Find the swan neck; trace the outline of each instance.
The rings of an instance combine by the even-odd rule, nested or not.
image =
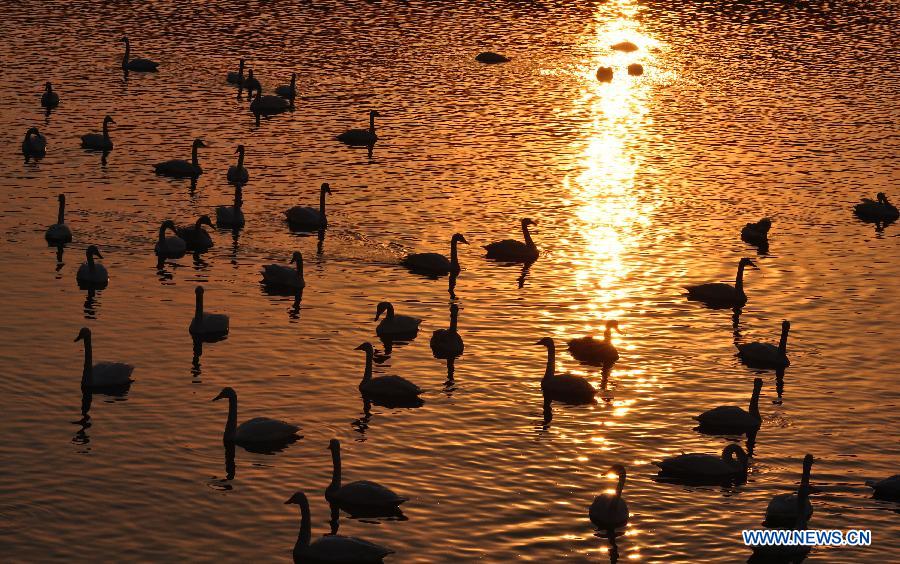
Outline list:
[[[102,131],[104,139],[108,141],[110,137],[109,134],[109,125],[107,121],[103,121]]]
[[[193,166],[197,167],[199,163],[198,158],[198,147],[199,146],[195,145],[192,148],[192,162]]]
[[[309,546],[311,538],[311,526],[310,511],[308,502],[304,502],[300,504],[301,519],[300,528],[297,541],[294,549],[295,555],[301,550]]]
[[[94,258],[92,253],[88,252],[86,255],[86,260],[89,270],[93,272],[95,267]]]
[[[203,295],[197,292],[195,302],[195,319],[202,319],[203,315]]]
[[[612,333],[611,327],[607,326],[604,332],[604,341],[608,343],[611,341],[611,337]]]
[[[551,344],[547,346],[547,359],[546,368],[545,372],[544,379],[549,379],[554,377],[555,371],[555,344]]]
[[[241,208],[243,202],[242,197],[242,188],[238,185],[235,190],[234,203],[234,207],[237,209]]]
[[[451,332],[457,332],[458,315],[458,311],[454,308],[451,312],[450,320],[450,324],[449,328]]]
[[[527,224],[522,224],[523,235],[526,245],[530,247],[534,247],[535,245],[530,234]]]
[[[302,258],[301,258],[296,261],[296,268],[298,275],[298,277],[302,282],[304,278],[304,267]]]
[[[123,68],[126,68],[129,61],[130,55],[130,43],[126,41],[125,44],[125,52],[123,57],[122,64]]]
[[[320,191],[319,212],[322,217],[325,217],[326,193],[324,189]]]
[[[619,475],[615,495],[616,498],[621,498],[624,488],[626,477],[625,473],[621,472]]]
[[[233,396],[229,396],[229,409],[223,437],[226,442],[230,442],[234,440],[237,422],[237,398]]]
[[[366,382],[370,380],[372,376],[373,366],[373,352],[370,350],[366,350],[366,361],[364,373],[362,381]]]
[[[369,129],[370,133],[374,135],[375,133],[375,116],[370,114],[370,122]]]
[[[158,236],[158,242],[161,243],[165,240],[165,234],[167,227],[166,225],[161,225],[159,229]]]
[[[239,154],[237,163],[237,167],[239,170],[243,168],[244,160],[244,153],[242,150]]]
[[[332,449],[332,461],[333,465],[332,480],[329,489],[335,489],[340,488],[342,480],[342,475],[341,458],[340,447]]]
[[[782,331],[778,347],[779,352],[783,357],[786,353],[786,349],[789,329],[785,327]]]
[[[753,416],[758,419],[761,417],[759,409],[760,388],[755,388],[750,400],[748,412]]]
[[[458,271],[459,270],[458,253],[458,242],[455,238],[451,242],[451,269]]]
[[[740,264],[737,273],[735,283],[735,288],[739,295],[743,293],[743,278],[744,274],[745,266],[744,264]]]
[[[92,376],[92,346],[91,337],[89,336],[83,339],[84,343],[84,363],[82,381],[82,388],[86,387]]]
[[[58,212],[58,219],[57,223],[60,224],[64,224],[65,201],[64,199],[60,199],[59,203]]]

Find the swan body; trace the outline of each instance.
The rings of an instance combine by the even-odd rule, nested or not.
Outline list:
[[[156,164],[154,166],[156,174],[177,178],[192,178],[201,175],[203,171],[199,164],[198,155],[198,148],[208,146],[199,138],[193,142],[192,149],[192,159],[190,162],[185,160],[175,159]]]
[[[713,431],[736,432],[741,433],[754,431],[761,426],[761,418],[758,406],[759,398],[763,382],[762,378],[755,378],[754,387],[748,410],[735,406],[720,406],[705,412],[693,418],[698,421],[701,429]]]
[[[242,206],[243,202],[241,185],[237,185],[235,188],[234,202],[232,206],[217,206],[216,211],[216,223],[219,228],[240,228],[244,226],[244,215],[242,211]]]
[[[297,492],[289,499],[284,504],[299,504],[301,513],[300,531],[293,552],[294,563],[305,563],[310,562],[330,564],[377,564],[382,562],[385,557],[394,552],[382,546],[357,538],[338,535],[327,535],[311,543],[311,524],[309,504],[304,492]]]
[[[735,286],[723,283],[709,283],[685,287],[689,300],[702,302],[709,306],[714,308],[737,307],[743,306],[748,301],[743,289],[743,278],[745,266],[757,267],[749,258],[742,258],[739,262]]]
[[[82,390],[107,390],[127,388],[133,382],[132,375],[134,366],[125,363],[109,362],[92,363],[92,338],[90,329],[85,327],[81,329],[74,342],[84,341],[84,367],[81,384]]]
[[[272,115],[286,111],[290,108],[290,103],[281,97],[272,95],[262,95],[262,90],[258,88],[256,97],[251,100],[250,109],[254,114],[265,115]]]
[[[243,83],[242,87],[248,91],[248,97],[253,98],[253,91],[261,92],[262,88],[261,83],[254,76],[253,71],[254,70],[250,69],[246,78]]]
[[[363,377],[359,385],[359,389],[363,396],[385,401],[412,402],[421,401],[418,397],[422,392],[421,388],[409,381],[399,376],[392,375],[372,377],[372,365],[374,353],[374,349],[370,343],[366,342],[358,346],[355,350],[363,350],[366,354],[366,364]]]
[[[45,238],[49,243],[58,244],[64,244],[72,241],[72,233],[70,229],[65,223],[64,219],[65,211],[65,203],[66,199],[64,194],[58,195],[58,213],[57,222],[49,227],[45,233]]]
[[[244,73],[245,59],[241,58],[239,62],[239,68],[237,72],[233,71],[228,72],[226,79],[229,84],[233,84],[242,85],[244,82]]]
[[[754,553],[749,562],[763,561],[768,562],[800,562],[806,554],[810,552],[810,547],[803,545],[761,545],[752,547]],[[808,525],[808,521],[811,515],[811,506],[808,515],[806,509],[808,502],[809,488],[801,486],[795,500],[796,507],[795,512],[797,517],[795,521],[789,524],[788,528],[795,530],[805,530]]]
[[[475,60],[482,63],[491,64],[496,64],[509,62],[511,60],[509,58],[503,55],[493,52],[480,52],[475,58]]]
[[[629,41],[622,41],[611,46],[611,49],[625,52],[629,53],[638,50],[638,46],[633,43]]]
[[[180,227],[176,229],[177,236],[183,240],[187,250],[194,251],[205,251],[213,246],[213,242],[209,233],[203,229],[203,225],[214,227],[213,223],[208,215],[203,215],[192,225]]]
[[[289,266],[274,264],[264,265],[262,272],[264,283],[275,286],[295,289],[299,290],[305,287],[305,283],[303,273],[303,259],[300,252],[294,252],[291,259],[291,264],[296,263],[296,268]]]
[[[596,76],[599,81],[604,82],[608,82],[612,81],[614,75],[612,67],[599,67],[596,72]]]
[[[414,272],[436,275],[442,275],[450,273],[460,273],[460,267],[458,259],[457,243],[469,244],[462,234],[456,233],[451,238],[451,259],[439,253],[415,253],[407,255],[400,263]]]
[[[333,469],[332,480],[325,493],[326,499],[331,503],[335,503],[344,509],[360,511],[370,516],[375,516],[379,513],[388,514],[395,513],[400,505],[408,499],[398,495],[387,487],[372,481],[356,481],[346,484],[341,484],[341,459],[340,442],[336,439],[332,439],[328,447],[332,454]]]
[[[103,258],[98,249],[95,245],[90,245],[86,251],[86,262],[81,265],[78,270],[76,275],[76,279],[79,285],[93,287],[105,287],[108,283],[109,279],[107,269],[101,264],[93,262],[94,257]]]
[[[380,302],[377,307],[376,311],[375,322],[379,319],[382,313],[386,313],[385,317],[376,328],[376,334],[380,337],[391,337],[415,335],[418,331],[421,319],[405,315],[396,315],[392,304],[388,302]]]
[[[38,128],[32,126],[26,133],[22,145],[22,152],[27,156],[43,156],[46,152],[47,141],[45,136],[39,132]]]
[[[867,486],[873,488],[874,492],[874,497],[887,500],[900,501],[900,474],[897,474],[879,481],[870,480],[866,482]]]
[[[761,246],[766,245],[768,242],[767,236],[773,222],[768,218],[764,218],[756,223],[748,223],[741,229],[741,239],[746,242],[754,245]]]
[[[613,364],[618,360],[619,356],[618,351],[611,341],[611,334],[613,327],[618,331],[618,320],[609,320],[606,325],[604,340],[600,341],[590,336],[569,340],[568,345],[569,351],[575,359],[586,364],[597,366],[604,366]]]
[[[313,231],[323,229],[327,227],[327,219],[325,205],[325,195],[332,193],[328,183],[322,183],[320,190],[320,196],[318,209],[311,207],[295,206],[287,210],[285,213],[286,220],[290,223],[292,227],[306,229]]]
[[[245,149],[243,145],[238,145],[236,152],[239,155],[238,158],[237,164],[230,167],[227,172],[227,180],[232,183],[239,184],[244,184],[248,182],[249,178],[249,172],[244,166],[244,161]]]
[[[894,221],[900,218],[900,211],[897,207],[890,203],[884,193],[880,192],[876,195],[876,200],[865,198],[854,207],[855,214],[862,219],[872,221]]]
[[[626,525],[629,518],[629,510],[626,502],[622,497],[622,492],[625,484],[626,474],[624,466],[616,465],[609,470],[618,474],[618,481],[615,494],[611,495],[604,493],[595,498],[589,509],[589,518],[598,529],[613,529]]]
[[[450,304],[450,325],[448,329],[438,329],[433,332],[430,342],[430,347],[435,358],[444,359],[455,358],[462,355],[464,351],[464,343],[457,330],[458,306],[455,302]]]
[[[89,133],[81,136],[81,146],[86,149],[108,151],[113,149],[113,143],[109,135],[108,125],[116,122],[108,115],[103,119],[102,133]]]
[[[258,417],[247,420],[237,426],[237,395],[234,389],[226,387],[211,401],[216,401],[227,398],[229,402],[229,411],[223,436],[223,441],[244,445],[260,444],[273,445],[290,442],[298,438],[299,427],[283,421],[264,417]]]
[[[728,444],[720,456],[705,454],[683,454],[655,463],[660,469],[661,476],[693,482],[708,483],[719,483],[746,475],[748,460],[746,453],[737,444]]]
[[[369,113],[370,118],[369,129],[351,129],[337,136],[337,140],[348,145],[355,146],[369,146],[374,144],[378,139],[375,129],[375,118],[381,116],[377,110],[371,110]]]
[[[203,303],[204,290],[202,286],[198,286],[195,291],[195,314],[190,324],[189,331],[192,335],[199,336],[223,336],[229,332],[229,316],[222,314],[214,314],[204,312]]]
[[[292,73],[291,77],[291,81],[289,85],[281,85],[276,87],[275,91],[278,96],[285,98],[289,100],[294,100],[297,94],[296,81],[297,77],[297,73]]]
[[[41,106],[45,108],[53,108],[59,105],[59,97],[57,93],[52,90],[52,85],[49,81],[45,83],[45,91],[42,95],[41,100]]]
[[[547,363],[544,377],[541,382],[541,388],[545,398],[575,405],[593,403],[596,390],[587,379],[571,374],[555,374],[555,344],[552,338],[546,336],[535,343],[547,347]]]
[[[644,69],[642,65],[637,63],[628,64],[627,71],[630,76],[640,76],[644,74]]]
[[[123,37],[122,40],[125,44],[125,53],[123,57],[122,64],[123,70],[139,72],[153,72],[157,71],[158,63],[148,59],[138,58],[130,59],[130,42],[127,37]]]
[[[174,223],[170,219],[161,223],[158,234],[158,239],[154,250],[156,255],[161,258],[179,258],[185,254],[187,247],[185,240],[177,235],[177,229]],[[167,237],[165,232],[170,229],[175,235]]]
[[[788,335],[790,328],[790,322],[786,320],[782,322],[782,330],[780,342],[777,346],[769,343],[754,342],[745,344],[737,344],[738,354],[742,361],[749,366],[759,368],[785,368],[791,364],[786,354],[786,347]]]
[[[483,247],[487,251],[486,258],[508,262],[519,262],[526,263],[536,261],[539,255],[539,252],[529,233],[528,226],[537,224],[529,218],[522,218],[521,225],[525,242],[509,239],[491,243]]]
[[[813,508],[807,497],[802,505],[802,514],[797,512],[801,510],[801,506],[798,502],[802,490],[809,488],[810,472],[814,461],[812,455],[808,454],[804,458],[801,482],[797,493],[787,493],[775,495],[767,506],[765,520],[765,526],[773,528],[787,528],[793,525],[800,519],[807,522],[813,514]]]

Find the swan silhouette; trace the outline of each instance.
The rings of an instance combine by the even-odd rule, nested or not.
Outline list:
[[[508,262],[530,263],[538,259],[539,253],[537,248],[531,237],[528,228],[529,225],[537,225],[534,221],[529,218],[522,218],[521,225],[524,239],[524,243],[516,240],[510,239],[503,240],[491,243],[483,247],[487,251],[486,258],[491,259]]]
[[[781,336],[778,346],[768,343],[755,342],[743,344],[737,344],[738,352],[737,354],[746,365],[757,368],[773,368],[777,369],[789,366],[790,362],[786,354],[786,348],[788,336],[791,325],[789,321],[783,320]]]
[[[279,96],[269,95],[263,95],[261,87],[257,91],[256,97],[251,99],[250,108],[251,112],[257,115],[274,115],[288,110],[291,106],[289,102]]]
[[[758,246],[764,246],[768,244],[767,236],[773,222],[768,218],[764,218],[759,221],[754,223],[748,223],[741,229],[741,239],[750,244]]]
[[[754,386],[748,409],[748,411],[736,406],[718,406],[693,418],[699,422],[699,429],[708,432],[737,433],[746,433],[755,432],[761,426],[761,417],[758,406],[760,393],[763,385],[763,378],[755,378]]]
[[[245,59],[241,58],[239,61],[239,67],[237,72],[233,71],[228,72],[226,79],[229,84],[233,84],[242,85],[244,82],[244,73]]]
[[[153,72],[157,71],[158,63],[148,59],[139,58],[131,59],[130,54],[131,49],[128,37],[122,37],[121,41],[125,43],[125,52],[122,61],[122,68],[127,71],[144,72]]]
[[[589,509],[589,517],[593,524],[599,529],[609,530],[624,526],[629,518],[629,512],[627,504],[622,498],[622,494],[626,478],[626,471],[623,465],[613,465],[610,471],[618,475],[618,482],[614,495],[604,493],[595,498]]]
[[[358,388],[364,397],[383,404],[398,405],[410,404],[415,405],[420,404],[422,400],[418,397],[422,392],[421,388],[404,378],[394,375],[389,375],[373,377],[372,372],[374,349],[371,343],[365,342],[354,349],[363,351],[367,354],[364,374]]]
[[[414,272],[432,275],[442,275],[450,273],[460,273],[460,266],[458,260],[458,243],[468,244],[468,242],[462,234],[456,232],[451,239],[451,248],[450,259],[439,253],[418,253],[408,254],[401,262],[401,264]]]
[[[417,334],[421,319],[405,315],[401,315],[395,314],[394,306],[389,302],[384,301],[377,304],[376,313],[374,320],[378,321],[382,314],[385,313],[385,317],[376,328],[376,334],[380,337],[392,337],[396,338],[413,337]]]
[[[238,426],[237,421],[237,393],[232,387],[226,387],[211,401],[217,401],[221,399],[228,399],[229,405],[228,415],[223,436],[223,442],[237,444],[243,446],[275,446],[295,441],[298,437],[299,427],[295,425],[279,420],[263,417],[256,417],[245,421]]]
[[[197,138],[192,145],[191,161],[175,159],[155,164],[154,166],[156,174],[177,178],[192,178],[201,175],[203,171],[199,164],[198,155],[198,149],[208,147],[201,139]]]
[[[333,467],[332,480],[325,492],[325,496],[328,501],[347,511],[352,515],[374,517],[396,515],[399,511],[399,506],[408,499],[398,495],[390,489],[378,483],[365,480],[342,484],[341,448],[340,441],[332,438],[328,447],[331,452]]]
[[[606,324],[604,335],[604,339],[600,341],[591,336],[574,339],[568,341],[568,350],[575,359],[583,363],[595,366],[604,366],[613,364],[618,360],[619,356],[618,351],[611,341],[612,328],[619,332],[619,325],[617,320],[608,320]]]
[[[659,475],[663,477],[689,483],[710,484],[717,484],[745,478],[748,466],[748,457],[740,446],[732,443],[726,446],[723,450],[721,456],[693,453],[674,456],[655,463],[660,468]]]
[[[475,60],[482,63],[491,64],[497,64],[509,62],[510,58],[500,54],[493,52],[488,51],[479,53],[475,58]]]
[[[34,127],[30,127],[26,132],[22,145],[22,151],[25,156],[42,156],[46,154],[47,141],[45,136],[39,132],[38,128]]]
[[[534,344],[546,346],[547,350],[547,362],[544,376],[541,381],[541,388],[545,398],[575,405],[594,403],[595,389],[586,378],[571,374],[555,374],[555,344],[552,338],[544,337]]]
[[[45,90],[41,98],[41,106],[48,109],[58,106],[59,102],[59,97],[57,93],[53,91],[51,82],[45,82]]]
[[[886,500],[900,501],[900,473],[881,480],[870,480],[865,483],[874,490],[873,494],[875,498]]]
[[[325,205],[325,195],[332,193],[328,183],[322,183],[320,187],[319,201],[319,205],[318,209],[312,207],[296,206],[289,209],[285,212],[285,216],[291,227],[305,230],[314,231],[327,228],[327,219]]]
[[[261,92],[262,88],[261,84],[258,79],[255,78],[252,69],[248,69],[248,74],[246,78],[243,82],[242,87],[248,91],[248,97],[252,99],[254,91]]]
[[[103,258],[97,246],[91,245],[86,248],[86,262],[81,265],[78,270],[76,276],[76,280],[80,287],[95,288],[103,289],[108,283],[109,279],[107,269],[101,264],[95,262],[93,257]]]
[[[105,115],[102,125],[102,133],[89,133],[81,136],[81,145],[83,149],[109,151],[113,149],[113,143],[109,135],[109,124],[114,124],[115,122],[111,116]]]
[[[248,182],[249,178],[249,171],[244,167],[245,149],[244,145],[237,145],[236,154],[238,154],[237,164],[230,167],[227,172],[227,180],[232,183],[237,184],[244,184]]]
[[[131,376],[135,367],[126,363],[110,362],[99,362],[95,364],[92,361],[92,334],[89,328],[83,327],[75,338],[75,342],[84,341],[84,366],[81,385],[83,391],[108,392],[115,392],[128,388],[133,381]]]
[[[799,506],[798,501],[802,490],[809,490],[810,473],[814,460],[812,454],[807,454],[803,461],[803,470],[800,485],[797,493],[788,493],[775,495],[767,507],[764,525],[771,528],[788,528],[793,525],[800,519],[809,520],[813,513],[813,508],[807,497],[803,506],[802,514],[798,513]]]
[[[276,87],[275,91],[278,96],[285,98],[293,102],[296,97],[297,93],[296,82],[297,78],[297,74],[295,71],[291,76],[290,84],[286,85],[281,85]]]
[[[216,211],[216,223],[219,228],[238,229],[244,227],[244,215],[242,211],[242,206],[243,202],[242,195],[242,188],[239,184],[235,186],[234,202],[232,206],[217,206]]]
[[[879,192],[876,196],[876,200],[872,200],[868,198],[864,198],[861,203],[856,204],[854,208],[854,213],[863,220],[888,222],[895,221],[900,217],[900,210],[895,206],[889,202],[886,196],[883,192]]]
[[[450,303],[450,324],[448,329],[440,329],[433,331],[430,342],[430,346],[434,357],[441,359],[452,359],[462,355],[464,351],[464,343],[457,329],[458,314],[459,308],[456,303]]]
[[[376,109],[369,112],[369,129],[351,129],[337,136],[337,140],[348,145],[355,146],[369,146],[374,144],[378,139],[375,128],[375,118],[380,117],[380,113]]]
[[[72,233],[70,229],[64,222],[66,198],[64,194],[59,194],[58,199],[58,211],[57,222],[49,227],[45,233],[45,238],[48,243],[55,244],[64,244],[72,241]]]
[[[725,283],[709,283],[685,287],[688,293],[688,300],[704,302],[708,307],[716,308],[739,307],[744,305],[748,299],[743,288],[744,270],[746,266],[758,268],[749,258],[742,258],[739,263],[734,287]]]
[[[229,330],[229,319],[227,315],[221,314],[206,313],[204,310],[204,288],[198,285],[195,290],[195,313],[189,327],[189,331],[192,335],[200,337],[219,337],[228,334]]]
[[[303,259],[302,255],[299,251],[295,251],[292,255],[290,262],[292,264],[296,264],[296,268],[275,264],[265,265],[262,270],[263,280],[265,284],[274,286],[299,290],[305,288],[305,283],[303,271]]]
[[[213,242],[210,234],[201,226],[206,225],[213,228],[215,227],[208,215],[203,215],[198,218],[194,224],[176,228],[176,235],[184,241],[187,250],[194,251],[205,251],[213,246]]]
[[[158,233],[158,239],[154,249],[155,253],[160,259],[169,258],[180,258],[185,254],[187,247],[186,243],[177,233],[177,229],[173,221],[166,220],[161,223]],[[171,230],[174,235],[167,237],[166,234],[167,230]]]

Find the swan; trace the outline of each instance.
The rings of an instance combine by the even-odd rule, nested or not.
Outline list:
[[[866,485],[874,489],[873,495],[877,498],[887,500],[900,501],[900,474],[897,474],[879,481],[872,480],[866,481]]]
[[[523,218],[521,221],[521,226],[525,242],[509,239],[498,241],[482,247],[487,251],[486,258],[511,262],[532,262],[537,260],[539,253],[537,248],[531,237],[528,228],[529,225],[537,225],[534,221],[529,218]]]
[[[111,362],[104,362],[92,363],[92,334],[89,328],[83,327],[75,338],[75,342],[84,341],[84,366],[81,384],[82,390],[105,390],[126,388],[133,382],[132,375],[134,366],[125,363]]]
[[[239,61],[239,68],[237,72],[231,71],[227,73],[227,77],[226,79],[228,83],[233,84],[242,85],[244,82],[244,73],[245,59],[241,58]]]
[[[93,262],[94,257],[103,258],[99,251],[98,247],[94,245],[89,245],[86,250],[86,262],[81,265],[78,270],[76,275],[76,279],[79,284],[94,287],[107,286],[109,278],[106,268],[101,264]]]
[[[355,146],[366,146],[373,145],[378,139],[375,128],[375,118],[380,117],[380,113],[376,110],[369,111],[369,129],[351,129],[337,136],[337,140],[348,145]]]
[[[688,293],[688,300],[700,301],[711,307],[740,307],[746,303],[747,297],[743,289],[743,280],[744,270],[746,266],[758,268],[749,258],[742,258],[739,263],[734,287],[725,283],[709,283],[685,287]]]
[[[661,476],[693,482],[708,483],[719,483],[747,475],[748,457],[740,446],[732,443],[726,446],[723,450],[721,456],[706,454],[683,454],[665,459],[660,462],[655,463],[660,469]]]
[[[125,45],[125,52],[122,61],[122,68],[127,71],[146,72],[155,72],[160,64],[151,60],[139,58],[130,59],[130,42],[127,36],[121,38]]]
[[[234,389],[226,386],[212,401],[216,401],[227,398],[229,403],[228,415],[222,440],[227,443],[244,444],[274,444],[290,442],[299,438],[297,434],[299,430],[298,426],[279,420],[262,417],[258,417],[247,420],[237,426],[237,395]]]
[[[187,247],[185,240],[178,236],[175,224],[170,220],[166,220],[162,222],[158,232],[158,240],[155,246],[155,254],[161,258],[179,258],[185,254]],[[166,238],[166,231],[167,229],[176,234]]]
[[[72,233],[69,227],[66,225],[64,220],[66,199],[64,194],[58,195],[58,211],[57,222],[49,227],[45,233],[45,238],[49,243],[60,244],[67,243],[72,241]]]
[[[87,149],[108,151],[113,149],[113,141],[110,139],[108,125],[116,123],[111,116],[106,115],[103,121],[101,134],[93,133],[89,133],[81,136],[81,147]]]
[[[460,273],[457,248],[458,243],[468,244],[468,242],[462,234],[457,233],[452,236],[450,245],[451,251],[449,260],[443,255],[439,253],[418,253],[408,254],[401,262],[402,265],[416,272],[437,275],[442,275],[450,273]]]
[[[613,77],[613,67],[599,67],[596,72],[596,76],[599,81],[604,82],[608,82],[612,81]]]
[[[746,242],[758,246],[765,246],[768,242],[767,235],[773,222],[768,218],[764,218],[759,221],[754,223],[748,223],[741,229],[741,239]]]
[[[534,343],[547,347],[547,363],[544,377],[541,382],[541,388],[545,398],[571,404],[585,404],[594,403],[595,390],[588,380],[579,376],[570,374],[555,374],[555,344],[552,338],[545,337]]]
[[[782,323],[782,330],[780,340],[778,346],[768,343],[755,342],[743,344],[737,344],[738,352],[737,354],[745,364],[752,367],[761,368],[785,368],[791,364],[786,354],[786,348],[789,330],[791,325],[789,321],[785,320]]]
[[[42,95],[41,100],[41,106],[49,109],[58,106],[59,102],[59,97],[57,93],[52,90],[52,85],[49,81],[45,83],[45,91]]]
[[[484,63],[491,64],[505,63],[510,61],[510,58],[500,54],[493,52],[480,52],[475,58],[476,61]]]
[[[637,63],[628,64],[627,71],[630,76],[640,76],[644,74],[644,69],[642,65]]]
[[[199,164],[198,157],[198,149],[202,147],[206,148],[207,146],[201,139],[197,138],[192,145],[192,155],[191,162],[184,160],[176,159],[156,164],[154,166],[156,174],[178,178],[196,177],[202,174],[202,169]]]
[[[46,137],[35,127],[31,127],[26,132],[22,145],[22,151],[26,156],[30,155],[41,156],[45,154],[47,144]]]
[[[261,92],[262,87],[260,82],[254,77],[253,70],[249,68],[247,78],[243,82],[243,88],[248,91],[248,97],[252,98],[254,90]]]
[[[296,84],[297,74],[295,71],[291,76],[291,80],[289,85],[281,85],[276,87],[275,91],[277,95],[292,101],[295,99],[297,93]]]
[[[377,322],[382,313],[386,313],[385,317],[376,328],[376,334],[380,337],[403,336],[408,336],[415,335],[418,331],[421,319],[405,315],[396,315],[393,305],[389,302],[384,301],[378,304],[376,310],[376,315],[374,319]]]
[[[382,546],[358,538],[339,535],[331,535],[325,536],[311,543],[311,523],[309,502],[304,492],[297,492],[284,503],[299,505],[301,514],[300,532],[293,550],[293,558],[295,563],[315,562],[333,564],[377,564],[382,562],[384,558],[395,552]]]
[[[243,202],[242,195],[242,188],[239,184],[235,186],[235,192],[234,201],[232,206],[218,206],[216,209],[216,222],[219,228],[240,228],[244,226],[244,215],[242,211],[242,206]]]
[[[430,342],[430,346],[434,357],[441,359],[455,358],[462,355],[464,351],[464,343],[457,329],[457,322],[459,309],[457,303],[451,303],[450,308],[450,324],[448,329],[438,329],[433,332]]]
[[[748,562],[801,562],[810,551],[811,547],[803,544],[791,545],[772,545],[758,545],[752,547],[753,555]],[[796,506],[795,513],[797,517],[789,526],[791,530],[805,530],[808,524],[809,516],[805,515],[805,508],[808,503],[809,488],[801,487],[795,499]]]
[[[891,204],[883,192],[879,192],[874,200],[864,198],[861,203],[856,204],[854,208],[855,214],[862,219],[873,221],[894,221],[900,218],[900,212],[897,207]]]
[[[398,513],[398,506],[409,500],[398,495],[390,489],[378,483],[369,481],[356,481],[342,485],[341,478],[341,450],[340,441],[336,439],[331,439],[328,447],[331,452],[333,467],[332,480],[325,492],[326,501],[336,504],[352,513],[357,512],[373,517]]]
[[[626,478],[626,472],[623,465],[615,465],[609,470],[619,476],[615,494],[611,495],[604,493],[595,498],[589,509],[589,518],[598,529],[614,529],[625,525],[629,518],[629,512],[627,504],[622,498],[622,494]]]
[[[365,351],[366,355],[366,362],[364,374],[359,386],[359,390],[364,396],[379,400],[410,402],[421,401],[419,396],[423,391],[416,385],[402,377],[394,375],[372,377],[372,368],[374,349],[371,343],[365,342],[354,349]]]
[[[205,251],[213,246],[213,242],[209,233],[201,227],[206,224],[212,228],[215,227],[207,214],[199,217],[193,225],[185,226],[176,228],[176,235],[183,240],[187,250],[196,251]]]
[[[719,406],[694,417],[699,423],[699,427],[703,430],[742,433],[755,431],[761,426],[761,417],[758,404],[763,382],[762,378],[755,378],[753,390],[749,405],[748,410],[735,406]]]
[[[327,227],[327,219],[325,205],[325,194],[332,194],[330,187],[328,183],[322,183],[320,188],[319,203],[318,209],[312,207],[296,206],[289,209],[285,212],[286,219],[290,223],[292,227],[307,229],[310,231],[316,231]]]
[[[236,165],[229,167],[227,174],[227,180],[232,183],[246,184],[249,179],[249,173],[244,166],[245,147],[242,145],[237,145],[236,154],[238,154],[238,160]]]
[[[803,461],[803,471],[799,488],[797,493],[788,493],[775,495],[767,506],[764,526],[772,528],[786,528],[792,526],[800,519],[807,521],[811,518],[813,511],[812,506],[807,497],[803,506],[803,513],[798,515],[798,499],[801,491],[809,489],[810,472],[814,460],[812,454],[807,454]]]
[[[264,265],[262,272],[264,283],[269,285],[297,289],[303,289],[305,286],[303,271],[303,258],[300,252],[296,251],[292,255],[290,262],[292,264],[296,263],[296,268],[275,264]]]
[[[198,285],[195,291],[195,314],[189,326],[189,331],[192,335],[199,336],[221,336],[229,333],[229,319],[227,315],[219,314],[205,313],[203,305],[204,288]]]
[[[638,46],[633,43],[629,41],[622,41],[611,46],[611,49],[628,53],[638,50]]]
[[[269,95],[263,96],[261,87],[257,92],[256,97],[251,99],[250,108],[251,112],[258,115],[272,115],[283,112],[290,109],[290,103],[284,99],[278,96]]]
[[[591,336],[573,339],[568,342],[568,347],[569,351],[576,360],[590,365],[599,366],[611,365],[617,361],[619,357],[617,349],[611,342],[612,329],[616,329],[620,333],[618,320],[609,320],[606,324],[604,335],[604,340],[600,341]]]

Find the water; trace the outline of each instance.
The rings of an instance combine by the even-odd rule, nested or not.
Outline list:
[[[631,522],[617,542],[619,558],[640,561],[734,562],[747,558],[739,530],[759,525],[770,496],[795,488],[805,452],[815,455],[812,528],[872,528],[874,545],[864,549],[816,549],[809,562],[891,561],[900,549],[896,504],[874,501],[864,481],[898,472],[897,322],[898,226],[881,230],[852,218],[852,203],[881,190],[898,200],[898,11],[890,2],[734,4],[623,2],[368,3],[158,2],[103,6],[79,2],[20,3],[4,7],[0,111],[2,228],[0,298],[6,306],[0,341],[3,447],[0,453],[0,545],[7,560],[102,560],[286,561],[296,538],[298,514],[283,502],[300,488],[311,496],[314,537],[329,531],[323,491],[330,478],[329,438],[344,441],[344,479],[375,479],[410,497],[403,520],[341,520],[339,532],[377,541],[397,551],[389,562],[605,561],[614,555],[585,517],[592,497],[615,485],[605,474],[612,463],[627,464]],[[741,256],[752,256],[762,269],[747,271],[748,301],[736,328],[739,339],[776,341],[781,319],[794,323],[780,402],[772,372],[764,372],[763,419],[747,484],[739,487],[686,487],[656,482],[653,461],[681,452],[719,452],[729,439],[696,434],[691,416],[720,403],[746,405],[756,373],[737,362],[732,315],[684,300],[683,284],[731,280]],[[555,406],[548,422],[538,386],[546,356],[536,339],[553,335],[560,348],[558,367],[600,381],[600,371],[576,364],[564,349],[566,339],[602,331],[606,319],[619,319],[625,334],[615,336],[621,355],[597,406]],[[420,409],[365,409],[356,389],[364,356],[353,347],[374,337],[373,309],[383,299],[425,320],[417,341],[398,348],[375,372],[402,375],[428,390]],[[156,267],[152,247],[162,219],[186,223],[233,199],[224,175],[239,142],[247,146],[246,229],[216,232],[212,251]],[[448,325],[448,281],[416,277],[395,264],[409,250],[442,250],[457,230],[467,235],[456,293],[466,351],[448,382],[446,365],[429,354],[429,332]],[[299,423],[305,438],[273,456],[236,451],[234,477],[228,480],[221,436],[227,408],[211,401],[224,385],[238,390],[241,419],[263,414]],[[87,428],[80,421],[82,346],[72,341],[82,325],[93,328],[95,358],[132,362],[136,381],[125,398],[93,397]],[[269,89],[298,73],[301,96],[294,112],[256,123],[224,78],[242,55]],[[534,236],[544,254],[529,271],[487,263],[478,245],[519,234],[518,219],[538,220]],[[187,330],[196,283],[207,287],[207,310],[231,314],[231,335],[205,347],[197,360]],[[259,285],[261,264],[287,262],[294,249],[304,253],[308,286],[301,300],[265,294]],[[320,182],[331,182],[330,227],[323,241],[290,233],[281,212],[296,204],[314,205]],[[150,164],[187,156],[197,135],[207,140],[198,185],[155,177]],[[88,243],[99,244],[113,279],[89,301],[73,278]],[[59,192],[69,196],[67,221],[76,235],[59,264],[41,234],[54,219]],[[371,157],[332,140],[348,127],[364,127],[369,108],[380,109],[379,140]],[[112,114],[115,148],[106,161],[79,148],[78,135],[99,129],[104,114]],[[760,256],[736,236],[744,222],[772,216],[771,253]],[[159,74],[121,77],[121,34],[132,39],[133,54],[161,61]],[[24,164],[19,151],[22,133],[38,125],[50,143],[46,158]],[[63,102],[46,118],[37,101],[44,81],[52,80]],[[507,65],[481,66],[472,57],[489,48],[513,57]],[[608,47],[626,38],[642,48],[633,54],[615,53]],[[600,64],[617,69],[611,84],[596,82]],[[628,77],[622,69],[633,61],[645,66],[642,78]]]

